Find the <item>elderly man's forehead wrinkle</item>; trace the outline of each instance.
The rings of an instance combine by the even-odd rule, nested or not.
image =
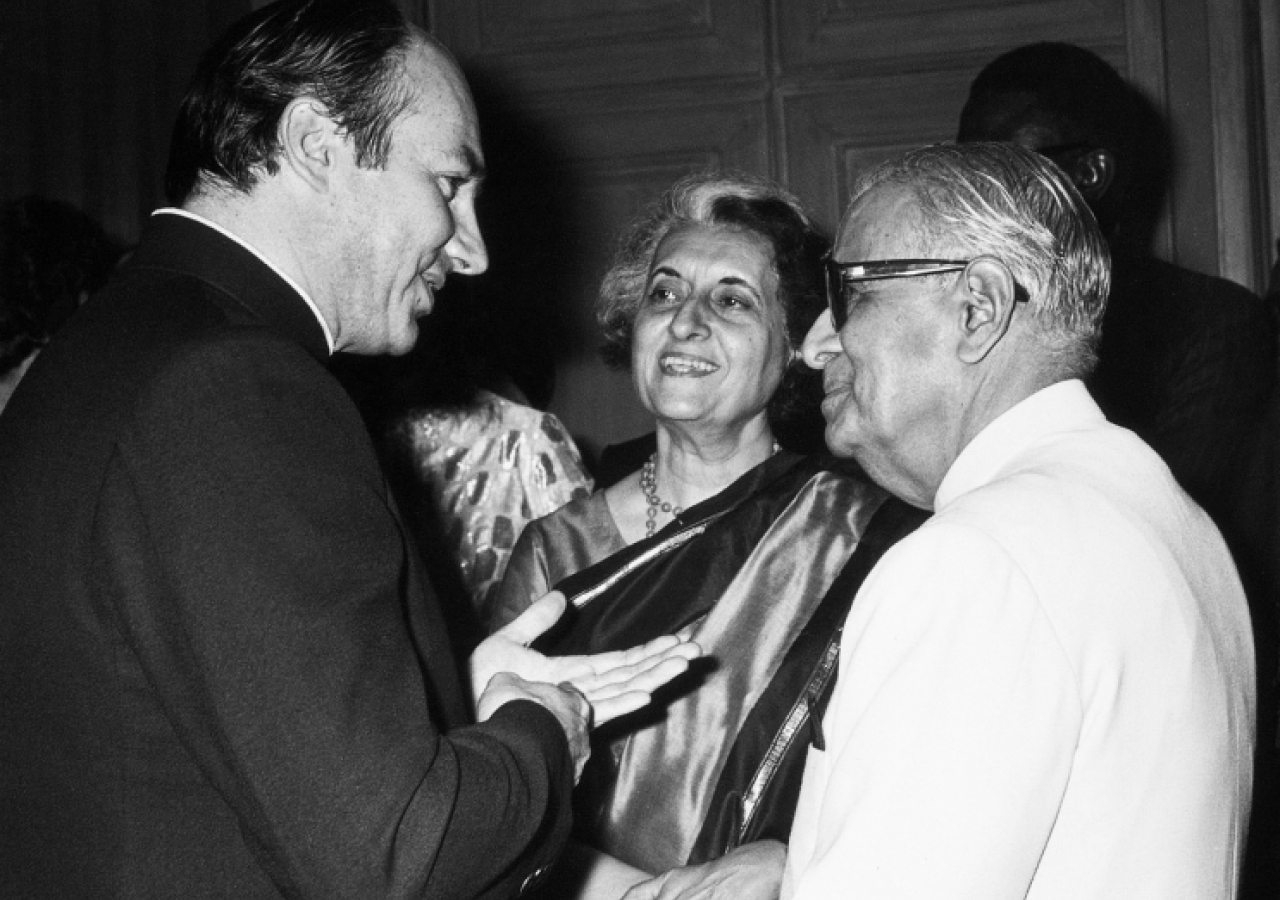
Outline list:
[[[876,186],[862,195],[852,208],[838,238],[837,246],[843,260],[899,257],[917,255],[930,243],[931,236],[921,209],[919,198],[912,192],[897,184],[887,182]]]

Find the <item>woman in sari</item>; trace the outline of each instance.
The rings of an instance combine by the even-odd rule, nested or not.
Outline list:
[[[572,601],[569,619],[543,648],[558,653],[622,646],[637,635],[690,627],[713,664],[645,718],[603,735],[578,791],[580,836],[598,851],[585,893],[617,888],[678,866],[714,860],[745,843],[786,841],[806,753],[834,676],[836,637],[856,587],[879,553],[918,523],[920,516],[829,457],[792,452],[816,441],[820,388],[814,372],[796,360],[796,349],[825,303],[822,259],[828,247],[794,198],[769,182],[745,176],[707,174],[682,179],[633,225],[600,289],[596,314],[604,332],[606,361],[629,368],[640,401],[655,418],[656,448],[633,474],[528,526],[514,549],[490,624],[504,624],[553,586]]]

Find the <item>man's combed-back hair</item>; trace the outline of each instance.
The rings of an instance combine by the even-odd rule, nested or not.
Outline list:
[[[886,181],[911,188],[918,202],[918,221],[903,225],[917,229],[917,244],[921,255],[966,258],[989,256],[1001,260],[1028,294],[1028,306],[1047,349],[1065,377],[1082,377],[1093,369],[1110,283],[1109,249],[1088,206],[1067,177],[1054,164],[1034,152],[1007,143],[981,142],[961,144],[939,144],[910,151],[863,174],[854,185],[853,200]]]
[[[645,298],[650,266],[661,240],[674,231],[691,225],[739,229],[763,239],[773,252],[773,266],[778,278],[777,302],[781,308],[788,342],[793,349],[802,345],[807,331],[826,305],[822,260],[831,245],[805,213],[798,200],[773,182],[748,174],[732,172],[703,172],[684,176],[636,219],[623,236],[611,266],[602,281],[596,300],[596,317],[603,334],[602,354],[606,363],[615,368],[630,368],[634,322]],[[820,382],[803,363],[792,363],[768,408],[772,427],[783,443],[800,449],[806,441],[800,437],[790,442],[783,436],[807,431],[821,398]]]
[[[413,100],[402,76],[405,53],[412,40],[412,29],[390,0],[280,0],[239,21],[204,54],[180,108],[171,141],[164,191],[172,204],[180,204],[192,193],[216,184],[247,193],[261,175],[278,171],[279,125],[287,105],[299,97],[313,97],[353,141],[359,164],[373,168],[386,165],[392,126]]]

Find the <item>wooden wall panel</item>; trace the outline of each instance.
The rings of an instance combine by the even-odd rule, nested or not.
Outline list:
[[[1259,3],[1257,14],[1258,41],[1261,57],[1258,64],[1262,92],[1259,129],[1262,136],[1262,153],[1266,175],[1265,179],[1267,204],[1263,216],[1269,229],[1264,251],[1264,264],[1280,264],[1280,3]],[[1280,279],[1271,286],[1280,293]]]
[[[833,230],[849,198],[849,188],[861,169],[917,145],[953,139],[969,85],[982,65],[892,74],[876,74],[798,89],[787,88],[779,94],[779,129],[782,135],[784,180],[810,207],[817,221]],[[1090,48],[1122,68],[1117,49]]]
[[[173,116],[200,53],[229,23],[249,9],[248,0],[136,0],[127,4],[110,0],[42,0],[38,3],[12,3],[5,5],[0,36],[0,199],[35,193],[67,202],[99,220],[112,235],[127,242],[135,240],[148,213],[162,202],[161,187]]]
[[[1216,269],[1226,276],[1246,284],[1262,286],[1265,277],[1266,225],[1256,184],[1248,177],[1258,148],[1250,138],[1250,130],[1257,124],[1248,105],[1254,101],[1248,80],[1248,70],[1252,61],[1239,51],[1239,39],[1249,25],[1242,0],[1212,0],[1208,10],[1206,32],[1212,88],[1211,111],[1213,125],[1216,202],[1213,214],[1218,224],[1216,252],[1213,259]],[[1227,103],[1220,103],[1217,98],[1230,98]]]
[[[763,77],[765,36],[762,0],[628,0],[624,2],[600,2],[596,0],[471,0],[432,4],[432,29],[463,59],[473,65],[488,60],[498,60],[518,90],[541,92],[588,87],[633,86],[684,78]]]
[[[815,218],[833,233],[848,198],[851,183],[860,170],[912,146],[953,138],[958,114],[967,93],[968,73],[954,70],[918,75],[894,75],[873,77],[787,95],[782,100],[782,123],[786,152],[786,180],[794,192],[808,204]]]
[[[1158,110],[1168,131],[1170,162],[1168,190],[1150,242],[1155,253],[1193,269],[1226,276],[1256,290],[1261,289],[1265,260],[1265,199],[1266,163],[1258,149],[1267,139],[1261,116],[1250,108],[1260,94],[1261,50],[1251,29],[1257,29],[1258,17],[1251,21],[1241,0],[1126,0],[1127,58],[1116,65]]]
[[[1092,47],[1123,41],[1125,18],[1121,0],[1007,0],[1001,3],[953,2],[946,0],[813,0],[797,2],[778,1],[777,8],[781,69],[792,72],[818,67],[855,78],[869,70],[917,71],[934,67],[941,61],[953,58],[988,59],[1004,50],[1037,40],[1064,40]]]

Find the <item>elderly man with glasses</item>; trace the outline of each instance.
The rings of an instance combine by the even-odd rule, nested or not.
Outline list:
[[[782,889],[783,897],[966,898],[1232,898],[1245,838],[1255,724],[1253,652],[1246,602],[1230,556],[1215,526],[1178,485],[1161,459],[1133,433],[1108,423],[1081,382],[1093,366],[1109,284],[1107,246],[1081,196],[1055,166],[1017,146],[981,143],[916,149],[867,173],[857,182],[829,264],[831,314],[816,322],[803,348],[807,363],[824,370],[826,438],[834,453],[854,457],[881,486],[935,515],[885,555],[868,577],[845,624],[837,686],[807,766]]]

